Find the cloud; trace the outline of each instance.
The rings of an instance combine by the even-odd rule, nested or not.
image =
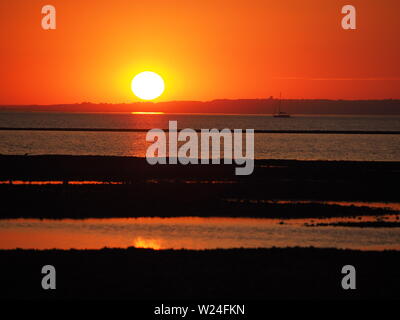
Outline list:
[[[400,81],[400,77],[376,77],[356,78],[316,78],[296,77],[276,77],[272,79],[281,80],[294,80],[315,81]]]

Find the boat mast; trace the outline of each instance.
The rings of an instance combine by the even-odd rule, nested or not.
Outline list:
[[[282,113],[281,112],[281,107],[282,99],[282,95],[280,91],[279,101],[278,106],[278,114]]]

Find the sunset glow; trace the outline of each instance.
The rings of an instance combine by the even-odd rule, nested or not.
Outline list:
[[[153,70],[162,76],[168,88],[156,101],[190,100],[205,101],[216,99],[247,99],[277,97],[283,92],[285,98],[370,99],[400,98],[400,65],[398,61],[400,46],[398,39],[400,2],[390,1],[355,0],[350,3],[357,8],[357,30],[343,30],[340,24],[342,16],[341,7],[346,2],[305,0],[270,1],[255,0],[250,3],[244,0],[167,1],[163,0],[135,1],[128,0],[98,1],[83,0],[78,2],[54,0],[50,3],[57,8],[57,30],[42,31],[40,10],[44,1],[5,0],[0,2],[0,24],[2,73],[0,79],[0,104],[44,104],[73,103],[85,101],[96,103],[130,103],[136,100],[130,87],[133,76],[147,70]]]
[[[164,114],[164,112],[144,112],[141,111],[137,112],[131,112],[131,114],[142,115],[157,115]]]

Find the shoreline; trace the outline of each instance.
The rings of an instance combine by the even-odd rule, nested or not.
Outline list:
[[[284,160],[255,160],[254,174],[249,176],[234,176],[234,165],[167,165],[151,166],[142,158],[98,156],[10,156],[0,155],[0,181],[10,181],[0,185],[3,200],[0,219],[21,217],[36,218],[143,217],[199,216],[293,218],[305,218],[374,215],[397,213],[383,208],[368,208],[368,202],[388,202],[399,203],[398,191],[390,186],[397,184],[400,179],[400,162],[308,161]],[[63,181],[58,185],[12,184],[13,180],[18,181]],[[367,206],[341,206],[337,204],[316,203],[334,201],[365,202]],[[70,184],[69,181],[100,181],[105,183],[99,184]],[[287,203],[273,203],[275,199],[286,200]],[[295,203],[295,201],[311,201],[311,203]],[[120,184],[111,184],[116,180]]]

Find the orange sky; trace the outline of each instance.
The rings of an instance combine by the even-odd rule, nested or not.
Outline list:
[[[138,101],[130,89],[130,81],[136,73],[147,70],[158,72],[166,81],[166,92],[155,101],[181,100],[209,100],[221,98],[260,98],[279,95],[281,90],[285,98],[322,98],[365,99],[400,98],[400,18],[400,2],[396,0],[278,0],[95,0],[45,0],[0,0],[0,104],[38,104],[71,103],[84,101],[117,103]],[[57,10],[57,30],[47,32],[41,28],[41,7],[47,4],[53,4]],[[357,7],[357,31],[341,29],[341,6],[351,4]]]

